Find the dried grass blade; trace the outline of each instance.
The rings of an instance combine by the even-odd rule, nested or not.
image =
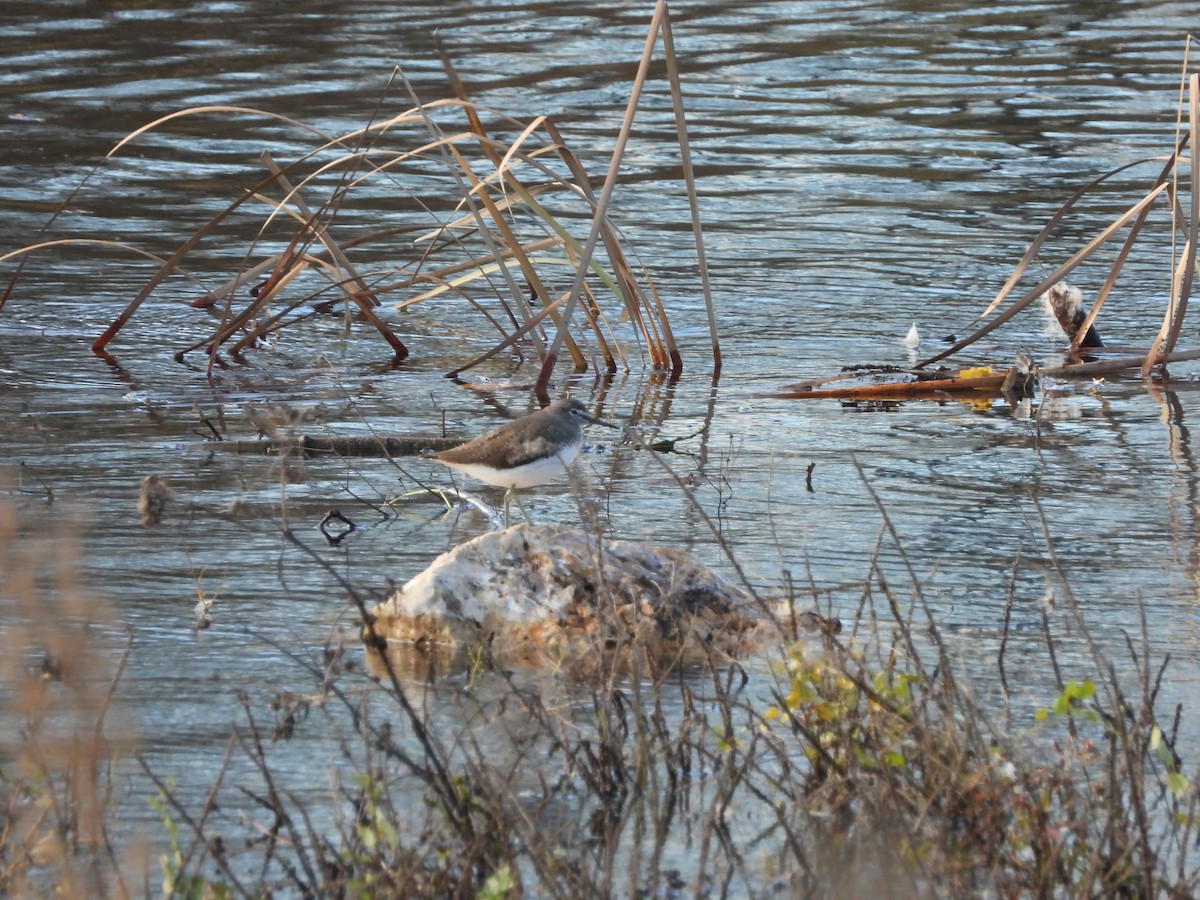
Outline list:
[[[212,113],[229,113],[270,119],[292,126],[321,138],[325,142],[302,159],[309,159],[335,146],[350,147],[352,142],[371,133],[384,131],[397,125],[421,121],[423,109],[416,107],[385,121],[352,131],[335,138],[310,125],[283,115],[255,108],[219,105],[209,105],[178,110],[147,123],[124,137],[104,157],[109,159],[138,137],[171,121],[184,117]],[[442,99],[422,105],[427,109],[462,105],[458,100]]]
[[[443,276],[439,273],[426,273],[415,277],[405,284],[411,285],[420,282],[434,282],[435,286],[418,295],[408,298],[397,304],[396,309],[402,311],[413,305],[448,292],[456,291],[460,288],[499,271],[501,267],[520,268],[520,262],[509,257],[499,260],[485,259],[472,260],[470,265],[455,266],[460,274]],[[574,270],[574,264],[565,257],[538,256],[530,254],[528,258],[531,264],[556,265],[568,267]]]
[[[1071,345],[1072,352],[1077,352],[1099,314],[1119,275],[1142,229],[1150,208],[1146,206],[1133,222],[1118,254],[1110,270],[1082,324],[1077,329]]]
[[[326,135],[298,121],[257,109],[229,106],[205,106],[176,112],[145,125],[124,137],[105,154],[105,159],[111,158],[138,136],[170,120],[188,115],[209,112],[234,112],[273,118],[312,132],[326,140]],[[39,231],[39,235],[45,234],[48,228],[69,205],[86,183],[101,167],[97,163],[66,197]],[[104,353],[104,348],[142,301],[138,300],[122,313],[123,318],[113,322],[109,328],[92,346],[93,352]],[[29,257],[22,256],[19,264],[0,299],[0,311],[4,307],[14,288]],[[164,261],[165,267],[170,261]]]
[[[162,257],[144,249],[122,242],[102,239],[84,238],[66,238],[39,242],[16,249],[0,256],[0,263],[16,258],[26,256],[40,250],[63,246],[94,246],[127,251],[144,257],[161,264],[165,264],[166,260]],[[180,274],[193,279],[195,277],[179,269]]]
[[[326,229],[319,221],[320,215],[313,212],[301,195],[299,189],[293,186],[285,173],[275,162],[268,151],[264,150],[260,155],[260,161],[276,178],[279,185],[299,212],[309,231],[327,250],[332,258],[348,276],[348,281],[358,289],[353,291],[346,287],[342,288],[349,298],[357,302],[356,294],[360,294],[363,298],[376,305],[380,303],[336,241],[330,238]]]
[[[273,268],[280,258],[279,254],[265,258],[248,269],[243,269],[217,287],[191,302],[192,308],[209,309],[221,302],[226,300],[240,288],[249,282],[260,277],[268,270]]]
[[[631,88],[630,96],[613,151],[608,172],[600,194],[575,280],[562,315],[563,325],[556,334],[549,349],[534,387],[535,394],[547,395],[548,385],[563,342],[566,337],[565,329],[569,328],[596,245],[616,183],[617,177],[632,128],[635,113],[648,75],[654,47],[657,41],[666,7],[665,0],[657,0],[641,58]]]
[[[640,335],[647,341],[652,365],[659,369],[666,366],[669,354],[664,350],[653,322],[651,305],[632,274],[619,240],[610,220],[606,216],[602,222],[601,237],[615,273],[611,276],[593,257],[588,268],[620,299]],[[551,145],[522,153],[519,161],[535,168],[549,179],[552,185],[557,184],[581,196],[595,208],[596,199],[592,191],[588,174],[567,146],[551,120],[539,119],[551,141]],[[507,183],[520,201],[560,238],[568,250],[581,251],[581,245],[557,219],[538,202],[535,196],[549,189],[549,185],[539,189],[526,186],[512,172],[512,154],[510,149],[499,163]],[[575,182],[564,182],[558,173],[541,163],[538,158],[546,152],[557,152],[570,171]],[[595,312],[599,309],[592,297],[592,307],[584,306],[585,311],[590,310],[589,325],[604,344]],[[508,197],[497,206],[504,208],[516,207],[518,201]],[[607,364],[612,364],[612,354],[602,347]],[[527,126],[519,139],[522,143],[532,131]],[[461,217],[447,227],[462,227]],[[651,318],[649,326],[643,317],[642,307]],[[488,139],[493,150],[498,144]],[[620,357],[624,358],[614,336]]]
[[[536,162],[537,157],[562,146],[562,141],[546,116],[539,116],[523,127],[516,139],[507,147],[503,156],[498,158],[495,143],[489,139],[473,106],[466,106],[470,126],[480,137],[480,145],[495,164],[496,172],[485,180],[501,179],[500,189],[506,184],[518,195],[515,199],[506,195],[496,206],[505,210],[513,208],[520,202],[540,217],[568,248],[575,243],[569,232],[533,197],[549,188],[536,189],[527,186],[513,173],[515,156],[520,162],[533,165],[556,182],[560,181],[554,172]],[[469,97],[440,41],[438,47],[447,76],[456,95],[465,103],[469,103]],[[591,326],[596,336],[607,364],[612,365],[612,357],[597,321],[598,307],[589,293],[590,306],[585,306]],[[520,153],[523,144],[544,125],[551,137],[552,145]],[[617,292],[615,285],[604,270],[593,260],[592,269]],[[461,219],[451,224],[451,228],[461,223]],[[581,181],[587,186],[586,173]],[[569,347],[572,338],[568,335]]]
[[[587,316],[588,322],[603,358],[606,370],[611,373],[617,370],[616,356],[620,357],[628,371],[628,365],[611,325],[607,320],[594,294],[585,281],[581,307]],[[567,244],[563,249],[573,268],[579,264],[576,254],[577,246],[573,244]],[[612,343],[616,348],[615,356],[604,334],[606,329],[613,338]],[[606,283],[613,285],[610,278]]]
[[[476,218],[478,231],[493,258],[497,260],[501,259],[501,248],[497,247],[490,233],[484,226],[481,214],[474,204],[472,191],[464,180],[464,175],[477,182],[476,177],[459,152],[455,142],[441,141],[439,148],[458,186],[461,197]],[[528,321],[532,316],[532,310],[526,301],[523,292],[516,284],[507,266],[502,266],[499,271],[504,277],[511,297],[521,311],[522,319]],[[445,134],[428,113],[425,106],[419,103],[415,90],[407,78],[402,75],[406,87],[423,116],[423,122],[430,135],[435,137]],[[464,100],[458,100],[460,107],[466,110],[469,120],[473,119],[472,127],[481,126],[471,104]],[[532,337],[538,357],[544,358],[545,350],[539,335],[534,331]],[[486,142],[486,138],[471,130],[463,138]],[[485,151],[490,161],[495,157],[495,150]],[[508,244],[517,252],[518,242],[511,240]],[[549,297],[544,292],[539,294],[548,305]],[[479,196],[484,197],[487,191],[482,191]],[[497,219],[497,214],[493,212],[493,219]]]
[[[154,120],[136,129],[125,136],[106,154],[106,158],[111,158],[127,145],[142,135],[178,118],[211,113],[228,113],[272,119],[311,133],[326,141],[331,141],[328,135],[318,129],[299,121],[283,115],[255,108],[221,105],[209,105],[178,110]]]
[[[589,269],[619,300],[635,327],[635,334],[647,342],[653,366],[661,366],[666,359],[652,321],[648,325],[642,309],[649,313],[650,307],[628,264],[611,222],[606,217],[601,235],[613,272],[609,272],[593,257]],[[525,204],[546,223],[562,240],[564,250],[571,259],[573,267],[581,264],[582,246],[559,222],[530,196]],[[589,203],[594,202],[594,195],[584,190],[582,194]],[[606,326],[614,343],[620,344],[611,327]],[[594,331],[598,324],[594,316],[588,316]],[[584,293],[590,293],[585,281]]]
[[[460,373],[468,370],[492,357],[513,345],[524,336],[533,332],[545,318],[556,312],[569,297],[565,293],[537,313],[499,344],[461,366],[447,373],[447,377],[455,377]]]
[[[514,167],[514,158],[523,159],[525,154],[518,155],[523,144],[547,121],[548,117],[544,115],[540,115],[531,120],[508,147],[500,161],[496,165],[496,176],[511,176],[511,172]],[[554,147],[540,147],[529,152],[535,156],[541,153],[553,152]]]
[[[478,222],[476,218],[470,211],[431,230],[426,231],[413,239],[413,244],[419,244],[435,242],[444,235],[450,233],[455,233],[464,236],[478,229]],[[498,209],[505,211],[515,208],[521,202],[520,198],[505,197],[494,201]],[[549,185],[530,190],[531,195],[543,192],[549,189]],[[484,183],[488,182],[491,176],[481,179]],[[473,188],[472,192],[477,194],[477,189]]]
[[[646,351],[655,367],[661,366],[666,359],[666,353],[657,340],[657,336],[643,319],[642,309],[649,315],[651,307],[632,273],[610,220],[605,216],[602,222],[602,236],[610,263],[613,267],[615,280],[610,287],[619,299],[634,325],[637,333],[646,341]],[[592,207],[594,213],[598,203],[586,171],[577,157],[566,145],[552,121],[545,124],[547,132],[555,143],[560,157],[571,173],[576,187]],[[583,248],[573,238],[569,238],[571,246],[581,253]],[[601,268],[593,262],[593,270],[600,272],[602,278],[606,277]]]
[[[272,181],[274,177],[269,177],[259,183],[251,190],[215,215],[195,232],[165,261],[159,269],[97,339],[93,343],[91,348],[94,353],[101,354],[106,352],[105,348],[160,283],[165,280],[178,265],[199,242],[252,196]]]
[[[460,166],[464,175],[471,181],[473,193],[476,186],[482,188],[475,194],[483,204],[503,240],[503,246],[509,250],[535,294],[542,302],[545,309],[558,308],[551,303],[549,294],[536,269],[523,251],[521,242],[517,239],[504,215],[498,208],[493,199],[455,146],[450,145],[448,149]],[[568,347],[577,371],[585,371],[587,366],[586,358],[574,341],[568,338]],[[561,330],[564,326],[552,311],[551,316],[557,328]]]
[[[497,178],[503,178],[500,156],[486,130],[449,56],[440,40],[435,35],[435,42],[445,73],[458,102],[467,118],[470,134],[474,136],[481,150],[492,164]],[[520,252],[520,243],[513,240],[507,248],[497,248],[484,228],[481,217],[470,201],[472,191],[464,193],[463,201],[469,205],[477,227],[494,259],[498,261],[505,255],[517,256]],[[506,265],[502,270],[509,286],[510,292],[521,312],[522,319],[527,322],[534,318],[532,306],[526,302],[523,292],[518,291]],[[530,280],[530,285],[536,296],[541,298],[545,309],[553,307],[542,286]],[[544,359],[545,351],[541,334],[534,330],[531,335],[539,359]],[[426,115],[426,126],[432,130],[437,127]],[[415,94],[405,78],[405,82],[415,99]],[[507,196],[505,209],[508,209]],[[455,170],[456,179],[460,178]]]
[[[611,333],[611,327],[607,322],[604,316],[603,311],[594,294],[585,282],[582,308],[586,313],[606,369],[610,374],[616,372],[618,368],[615,355],[604,335],[604,328],[607,327]],[[617,353],[620,354],[620,347],[617,343]]]
[[[716,324],[715,310],[704,247],[703,236],[695,178],[690,155],[690,148],[677,61],[674,46],[669,9],[665,9],[662,28],[662,37],[665,61],[675,117],[682,169],[696,247],[698,269],[707,313],[713,352],[714,376],[718,376],[721,368],[721,355]],[[682,361],[665,315],[660,305],[665,340],[672,359],[672,371],[677,373],[682,370]]]
[[[275,180],[275,176],[271,175],[261,180],[242,196],[235,200],[192,234],[163,264],[147,283],[93,343],[91,348],[94,353],[101,354],[106,353],[106,348],[145,300],[171,273],[199,242],[244,203],[258,194]],[[214,110],[237,110],[253,113],[258,111],[235,107],[199,107],[172,114],[140,128],[120,141],[106,156],[112,156],[137,136],[166,121],[185,115]],[[385,334],[400,359],[407,355],[407,350],[395,338]],[[264,112],[267,117],[288,121],[292,120]],[[319,134],[315,129],[308,129]]]
[[[308,267],[305,256],[288,253],[281,256],[279,263],[269,278],[268,283],[241,312],[229,318],[232,306],[226,305],[223,319],[212,335],[184,350],[184,354],[207,344],[211,367],[220,348],[224,344],[235,334],[242,329],[263,309],[269,305],[290,282]]]
[[[1189,139],[1193,141],[1192,151],[1189,155],[1194,160],[1196,153],[1196,144],[1193,138],[1191,103],[1196,95],[1190,89],[1190,80],[1184,76],[1189,88],[1185,93],[1181,88],[1181,99],[1185,96],[1189,98],[1189,127],[1178,141],[1171,168],[1172,184],[1172,222],[1186,231],[1185,238],[1184,259],[1191,255],[1194,260],[1195,229],[1181,225],[1184,215],[1178,204],[1178,192],[1175,184],[1178,178],[1178,161]],[[1182,318],[1178,314],[1177,303],[1181,282],[1178,266],[1172,274],[1171,294],[1160,329],[1154,340],[1141,369],[1142,378],[1148,379],[1150,370],[1161,362],[1165,365],[1165,359],[1161,359],[1165,345],[1173,331],[1177,334],[1176,323]],[[1194,165],[1192,171],[1192,191],[1196,190]],[[1197,211],[1193,192],[1192,215]],[[1189,274],[1188,280],[1189,290],[1191,278]]]
[[[480,278],[503,265],[514,264],[510,248],[501,248],[499,259],[491,255],[476,257],[428,272],[414,272],[407,279],[378,286],[377,293],[387,293],[407,289],[424,282],[432,282],[438,285],[425,293],[399,302],[395,308],[400,312],[414,304]],[[522,245],[522,250],[531,257],[544,250],[560,245],[561,241],[555,235]]]
[[[1197,149],[1200,145],[1200,75],[1194,74],[1189,77],[1189,129],[1192,151],[1189,155],[1189,176],[1190,198],[1186,245],[1174,279],[1174,319],[1165,344],[1165,351],[1168,355],[1173,351],[1186,314],[1189,299],[1194,280],[1197,255],[1197,241],[1200,236],[1200,160],[1197,155]]]
[[[280,182],[288,196],[296,200],[298,212],[285,206],[286,200],[276,203],[260,193],[257,197],[272,206],[273,210],[268,222],[280,211],[301,223],[301,230],[284,253],[274,257],[274,267],[265,287],[250,305],[231,320],[227,318],[232,306],[227,305],[222,323],[211,337],[182,351],[181,355],[208,343],[211,366],[220,347],[239,331],[262,309],[272,301],[288,283],[313,263],[325,267],[330,265],[316,260],[297,246],[311,243],[300,241],[300,235],[306,233],[325,236],[316,224],[316,217],[299,198],[279,168],[264,153],[264,162]],[[352,289],[356,275],[345,278],[340,270],[335,270],[334,283],[340,286],[346,297],[360,308],[368,322],[374,325],[395,352],[397,361],[403,360],[408,354],[407,348],[373,312],[373,307],[378,304],[363,281],[360,286],[365,293]],[[280,316],[271,316],[267,323],[250,331],[235,343],[230,352],[237,355],[260,335],[266,332]],[[323,239],[322,243],[331,256],[344,255],[334,242]]]
[[[298,188],[292,186],[285,173],[273,160],[265,150],[260,158],[304,218],[305,229],[319,240],[348,277],[337,282],[350,301],[354,303],[370,324],[380,333],[395,352],[397,361],[401,361],[408,356],[408,351],[404,344],[374,311],[379,301],[338,244],[328,236],[326,229],[319,224],[319,216],[311,211],[301,196]],[[233,349],[235,353],[251,343],[257,336],[252,332],[238,342]],[[361,153],[350,154],[350,160],[360,160],[365,158]]]
[[[561,241],[569,241],[569,236],[556,220],[533,200],[533,193],[510,170],[511,158],[528,137],[545,121],[546,117],[540,116],[524,128],[521,133],[501,158],[487,133],[443,44],[437,39],[437,49],[452,89],[464,106],[470,128],[478,137],[481,148],[495,166],[496,174],[511,186],[525,205],[534,210],[559,236]],[[457,372],[473,367],[501,350],[558,308],[562,298],[552,303],[541,285],[531,280],[530,284],[536,296],[541,297],[544,305],[542,313],[532,317],[532,310],[523,303],[522,308],[526,316],[526,323],[508,342],[469,362]],[[574,342],[568,338],[578,372],[586,368],[586,362],[580,367],[581,354]],[[523,252],[521,245],[514,242],[512,248],[506,248],[505,253],[515,256]],[[502,202],[506,210],[516,205],[506,194]],[[539,337],[537,345],[539,356],[545,358]],[[556,329],[562,327],[555,316]]]
[[[570,247],[578,245],[567,230],[535,198],[534,193],[512,174],[512,160],[520,146],[532,133],[533,124],[524,130],[513,145],[507,150],[498,167],[508,185],[528,209],[533,212]],[[621,296],[619,268],[622,261],[620,247],[606,219],[603,233],[606,249],[619,274],[615,282],[593,258],[588,267]],[[561,140],[546,117],[539,117],[533,125],[545,125],[553,145],[519,156],[521,161],[537,166],[549,176],[557,179],[554,173],[536,162],[536,157],[546,152],[564,149]],[[612,355],[606,346],[595,313],[599,310],[592,297],[591,304],[583,304],[590,326],[601,343],[606,365],[612,364]],[[577,371],[583,371],[587,366],[580,367],[580,355],[568,328],[566,335],[568,349],[574,359]],[[586,174],[581,171],[576,174],[577,183],[574,187],[587,198],[591,193]],[[507,197],[506,202],[515,207],[515,201]],[[555,317],[556,328],[561,326]],[[538,296],[545,296],[539,291]]]
[[[451,59],[444,46],[439,36],[435,34],[435,43],[438,53],[451,88],[457,99],[461,102],[471,130],[474,134],[481,138],[486,138],[487,134],[463,83],[459,77]],[[489,158],[497,169],[501,168],[499,155],[489,141],[480,141],[480,148]]]
[[[673,336],[668,340],[667,333],[670,327],[666,320],[666,312],[660,296],[648,279],[648,300],[646,293],[639,291],[643,306],[649,311],[644,320],[652,331],[650,337],[653,341],[650,346],[659,348],[658,356],[652,356],[652,364],[658,369],[670,368],[673,374],[679,376],[682,364],[678,357],[678,352],[674,345]],[[661,339],[658,330],[660,324],[663,330]],[[649,312],[657,313],[657,319]],[[632,273],[627,276],[632,280]]]

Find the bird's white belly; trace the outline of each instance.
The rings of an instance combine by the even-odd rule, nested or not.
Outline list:
[[[484,465],[469,463],[453,463],[454,468],[475,479],[497,487],[524,489],[543,483],[561,475],[580,450],[582,442],[564,447],[556,454],[541,458],[513,469],[497,470]]]

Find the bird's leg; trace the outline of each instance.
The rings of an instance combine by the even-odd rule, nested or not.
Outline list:
[[[525,509],[520,499],[519,493],[515,487],[511,491],[514,499],[515,499],[523,517],[528,524],[530,525],[534,524],[531,518]]]

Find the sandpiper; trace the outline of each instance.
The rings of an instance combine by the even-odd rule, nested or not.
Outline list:
[[[503,425],[454,448],[430,454],[430,458],[487,484],[505,488],[505,527],[508,525],[509,500],[515,497],[523,515],[529,519],[515,491],[548,481],[564,473],[582,448],[584,427],[588,423],[617,427],[611,423],[592,417],[583,403],[573,398],[563,398],[542,409]]]

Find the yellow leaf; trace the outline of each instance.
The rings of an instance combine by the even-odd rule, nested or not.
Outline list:
[[[985,366],[976,367],[959,370],[958,377],[962,379],[968,379],[988,376],[994,374],[992,368]]]

